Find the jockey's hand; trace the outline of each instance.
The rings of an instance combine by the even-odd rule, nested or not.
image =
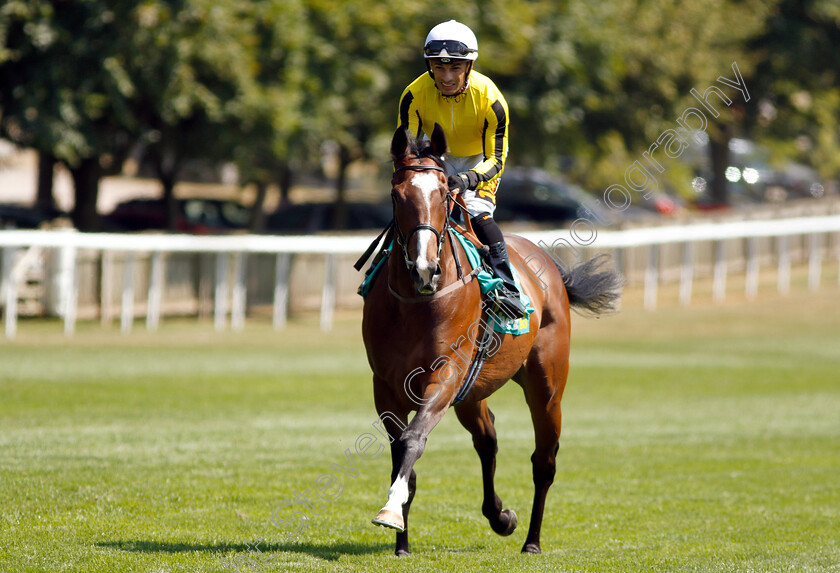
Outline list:
[[[456,193],[461,193],[468,189],[474,189],[478,182],[478,175],[473,171],[470,170],[458,173],[449,177],[447,181],[450,189]]]

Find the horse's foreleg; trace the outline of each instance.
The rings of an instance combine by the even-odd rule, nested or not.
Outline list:
[[[502,536],[511,535],[517,526],[517,515],[511,510],[503,509],[502,502],[495,490],[494,481],[496,463],[497,441],[494,425],[494,416],[487,406],[486,401],[476,402],[463,402],[454,407],[460,423],[472,434],[473,443],[481,463],[482,471],[484,500],[482,506],[482,513],[488,520],[494,532]]]
[[[403,452],[401,437],[403,433],[407,428],[407,412],[402,412],[395,401],[385,382],[380,379],[374,378],[374,398],[379,415],[382,420],[385,430],[390,438],[392,468],[390,480],[392,484],[396,481],[402,464]],[[408,488],[407,500],[398,513],[402,512],[402,529],[396,530],[395,556],[405,556],[410,554],[407,527],[410,505],[414,495],[416,484],[416,474],[412,469],[407,480]],[[381,512],[372,522],[394,528],[391,521],[385,522]]]
[[[448,408],[448,403],[435,403],[421,407],[396,444],[396,452],[392,451],[394,468],[398,468],[392,475],[392,482],[387,502],[373,520],[373,523],[394,529],[400,532],[405,532],[407,511],[405,506],[410,504],[413,495],[415,478],[413,466],[423,453],[427,437],[431,430],[436,426]],[[405,541],[405,552],[408,546],[406,536]],[[398,536],[398,553],[400,548]]]
[[[408,496],[407,501],[402,505],[403,531],[396,531],[395,556],[406,556],[410,554],[410,550],[408,538],[408,517],[411,503],[414,497],[416,489],[416,473],[412,468],[408,480]],[[391,483],[395,482],[397,478],[402,459],[402,449],[399,440],[394,440],[391,444],[392,467],[391,478]],[[377,523],[375,519],[373,523]]]

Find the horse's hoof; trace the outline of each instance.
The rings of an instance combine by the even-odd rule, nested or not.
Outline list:
[[[517,526],[518,522],[517,516],[513,510],[506,509],[501,512],[499,520],[493,528],[494,532],[501,536],[509,536],[514,532]]]
[[[522,549],[522,553],[541,554],[541,549],[538,543],[526,543]]]
[[[405,527],[403,517],[395,512],[386,509],[382,509],[375,517],[372,521],[373,524],[382,526],[393,529],[399,532],[405,531]]]
[[[395,552],[396,557],[409,557],[410,555],[410,551],[406,549],[397,549]]]

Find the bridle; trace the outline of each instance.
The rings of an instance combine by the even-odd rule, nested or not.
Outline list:
[[[408,252],[408,243],[415,233],[421,230],[429,230],[434,234],[438,242],[438,249],[436,257],[437,269],[436,274],[441,272],[440,259],[447,235],[450,235],[450,244],[457,274],[457,280],[431,295],[423,295],[415,297],[407,297],[400,294],[388,282],[388,289],[391,295],[401,302],[409,304],[430,302],[448,295],[472,281],[482,269],[481,265],[475,266],[470,274],[464,275],[457,249],[455,245],[457,241],[455,231],[458,227],[451,219],[451,212],[455,205],[466,213],[467,209],[462,200],[458,201],[451,191],[446,192],[446,214],[443,229],[439,231],[431,224],[421,223],[412,228],[406,237],[400,229],[397,218],[397,204],[394,196],[396,175],[403,171],[436,171],[446,173],[440,160],[432,156],[422,156],[434,160],[437,165],[402,165],[395,168],[392,186],[393,218],[374,240],[353,266],[359,272],[376,250],[380,249],[367,272],[368,276],[377,269],[382,260],[390,256],[391,244],[387,238],[392,234],[393,238],[401,247],[404,261],[410,273],[416,264],[410,258]],[[395,158],[395,164],[405,161],[408,154]]]
[[[405,236],[402,231],[397,218],[396,201],[392,195],[393,211],[393,218],[396,242],[400,245],[405,263],[409,270],[414,269],[415,263],[408,254],[408,245],[414,234],[422,230],[430,230],[436,238],[438,245],[436,262],[440,271],[440,259],[447,232],[449,228],[449,218],[452,207],[453,199],[452,194],[448,191],[446,195],[446,214],[443,227],[440,231],[430,224],[426,223],[421,223],[412,228]],[[394,168],[394,178],[399,173],[405,171],[436,171],[445,173],[444,168],[439,165],[404,165]],[[392,191],[394,187],[394,179],[392,180]]]

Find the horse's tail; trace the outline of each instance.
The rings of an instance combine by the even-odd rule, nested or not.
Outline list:
[[[600,254],[568,269],[555,262],[562,275],[564,284],[569,298],[570,306],[582,314],[595,316],[617,312],[617,306],[621,296],[624,280],[620,273],[610,268],[604,268],[611,258],[606,254]]]

